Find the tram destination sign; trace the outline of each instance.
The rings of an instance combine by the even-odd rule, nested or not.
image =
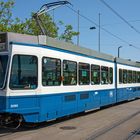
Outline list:
[[[4,32],[3,34],[0,34],[0,52],[5,51],[7,51],[7,36]]]

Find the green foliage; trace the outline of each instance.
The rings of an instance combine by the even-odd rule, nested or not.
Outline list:
[[[0,5],[0,31],[3,32],[13,32],[25,34],[36,35],[41,34],[40,28],[37,26],[36,22],[32,17],[33,13],[31,14],[31,18],[25,20],[24,22],[22,21],[18,18],[13,19],[12,16],[12,8],[14,7],[15,1],[13,0],[9,0],[6,2],[5,2],[2,0],[1,0]],[[58,27],[53,21],[50,15],[46,14],[45,15],[41,15],[40,18],[41,19],[43,24],[46,31],[46,34],[51,37],[56,38],[56,37],[62,39],[60,40],[64,40],[68,42],[72,42],[72,37],[77,36],[79,33],[73,31],[73,27],[70,25],[65,25],[65,28],[64,33],[62,33],[59,37],[58,32]],[[61,21],[61,25],[63,24]]]
[[[1,23],[5,23],[6,25],[11,24],[9,23],[13,21],[11,19],[12,15],[11,10],[12,9],[14,5],[14,1],[12,0],[7,1],[9,2],[5,2],[1,1],[0,4],[0,19]]]
[[[65,28],[64,33],[61,34],[59,38],[61,39],[59,40],[64,40],[64,41],[72,43],[72,37],[75,36],[79,35],[79,33],[74,31],[73,32],[73,27],[70,25],[65,25]]]
[[[10,0],[6,2],[2,1],[0,3],[0,30],[3,31],[9,31],[9,29],[8,29],[12,22],[13,22],[12,18],[12,14],[11,9],[12,9],[14,5],[14,1],[12,0]]]
[[[51,17],[48,15],[41,15],[40,18],[41,19],[44,26],[45,31],[46,29],[46,34],[51,37],[56,38],[58,35],[58,28],[54,22],[53,22]],[[36,35],[41,34],[40,28],[37,26],[36,21],[32,18],[28,19],[26,19],[25,24],[26,28],[24,29],[26,34]]]

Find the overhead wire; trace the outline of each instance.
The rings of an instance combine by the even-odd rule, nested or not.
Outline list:
[[[103,0],[99,0],[107,7],[116,15],[123,21],[132,29],[139,34],[140,34],[140,31],[137,29],[131,24],[123,17],[115,10],[106,2]]]
[[[140,50],[140,48],[132,44],[131,44],[127,41],[112,33],[106,29],[100,26],[101,29],[115,38],[116,38],[122,42],[126,44],[130,47],[132,47],[136,49]],[[99,25],[95,22],[89,18],[80,13],[79,12],[79,16],[83,18],[96,26],[99,27]],[[75,13],[77,14],[77,11],[69,6],[68,5],[64,5],[67,7]]]
[[[101,25],[104,26],[108,26],[117,25],[126,24],[121,22],[117,22],[115,23],[110,23]],[[135,22],[140,22],[140,20],[131,20],[127,21],[132,23]]]

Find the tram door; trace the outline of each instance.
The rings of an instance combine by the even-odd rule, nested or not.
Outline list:
[[[92,93],[92,100],[93,98],[92,105],[95,109],[96,108],[100,107],[100,95],[98,91],[96,91]]]

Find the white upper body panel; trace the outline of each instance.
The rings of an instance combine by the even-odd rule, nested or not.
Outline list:
[[[38,57],[38,85],[37,89],[33,90],[12,90],[9,88],[9,84],[8,85],[7,83],[8,94],[9,96],[13,96],[30,95],[35,95],[50,94],[65,93],[72,92],[89,91],[93,91],[101,90],[114,89],[115,87],[115,70],[114,66],[115,66],[113,62],[106,61],[93,58],[87,57],[81,55],[73,54],[75,53],[70,53],[66,51],[60,51],[48,48],[39,47],[35,46],[23,45],[19,45],[13,44],[12,47],[12,56],[16,55],[15,54],[34,55]],[[47,87],[42,86],[42,57],[49,57],[61,59],[61,61],[66,60],[76,61],[77,63],[80,62],[86,63],[99,65],[102,66],[112,67],[113,69],[113,84],[103,85],[81,85],[65,86],[64,87],[62,83],[60,86],[51,86],[53,87],[45,86]],[[10,71],[12,70],[9,70],[9,74],[8,78],[10,75]],[[12,60],[11,58],[11,63],[9,64],[12,64]],[[8,83],[9,83],[9,78],[8,79]],[[10,67],[11,69],[11,66]]]
[[[121,83],[120,85],[119,80],[119,69],[123,69],[135,71],[140,71],[140,68],[135,67],[121,64],[117,64],[117,88],[123,88],[132,87],[136,87],[140,86],[140,83],[129,83],[125,84]]]

